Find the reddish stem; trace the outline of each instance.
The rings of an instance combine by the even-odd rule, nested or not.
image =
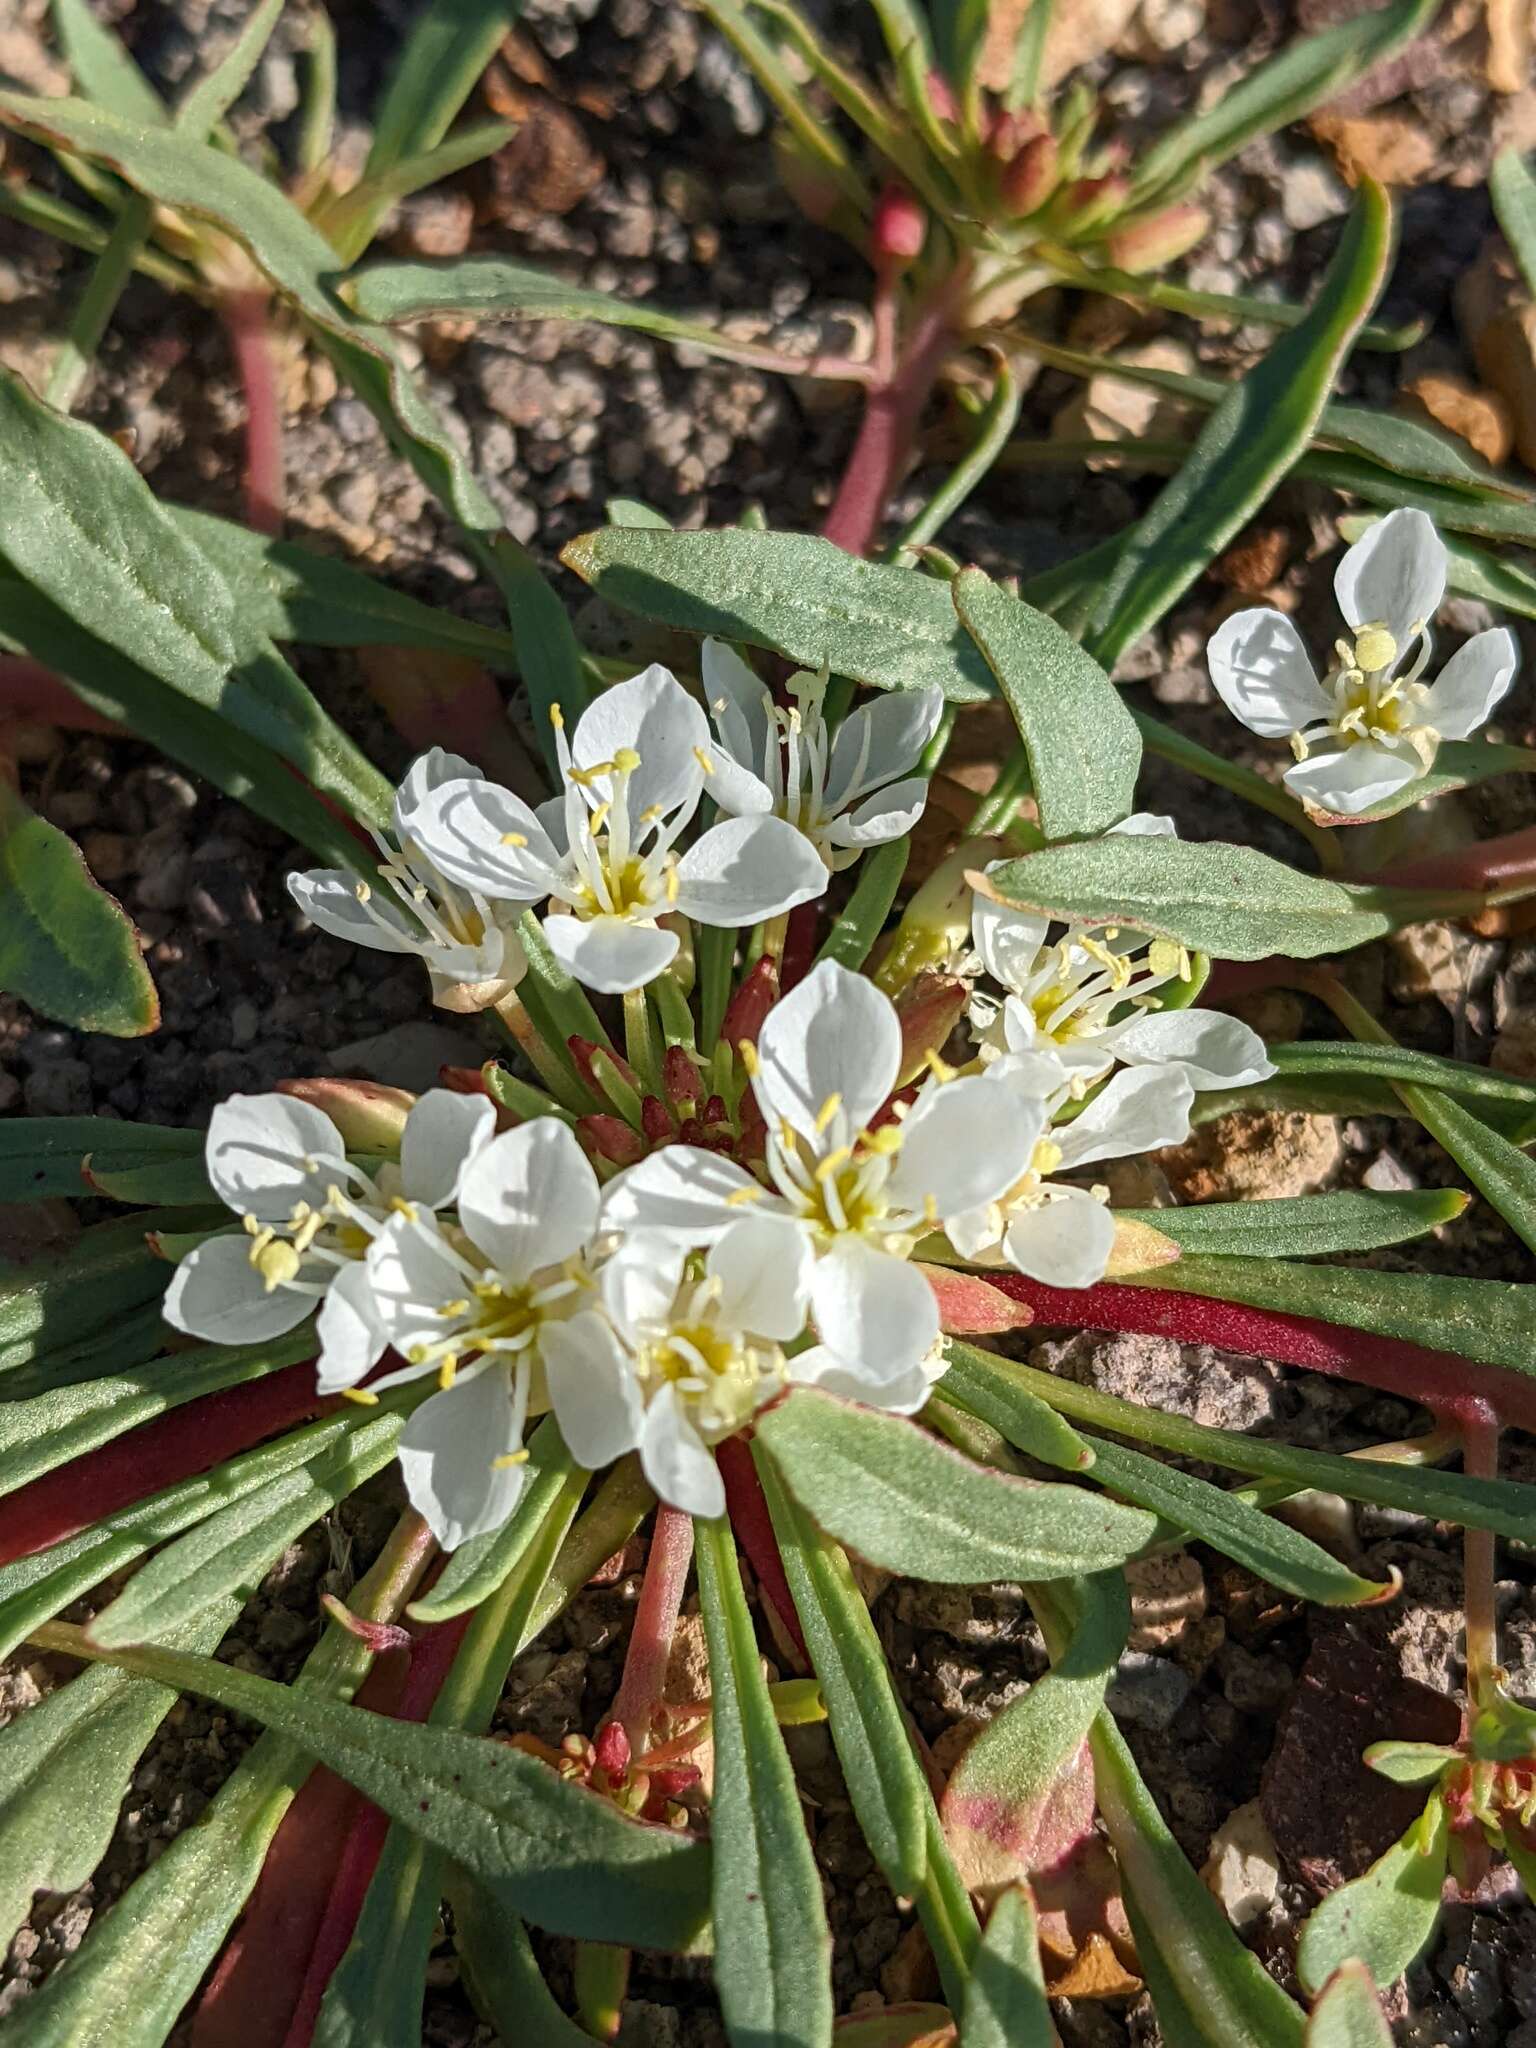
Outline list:
[[[1536,827],[1530,827],[1510,834],[1398,864],[1379,873],[1359,878],[1365,881],[1412,889],[1450,889],[1489,890],[1536,881]]]
[[[910,456],[919,419],[952,342],[944,296],[921,313],[893,377],[867,393],[863,419],[833,503],[822,526],[822,535],[853,554],[866,554],[876,537],[890,496]]]
[[[1536,1381],[1506,1368],[1471,1362],[1454,1354],[1305,1317],[1158,1288],[1105,1283],[1081,1290],[1051,1288],[1013,1273],[988,1275],[996,1287],[1033,1308],[1039,1324],[1163,1336],[1182,1343],[1201,1343],[1374,1386],[1458,1420],[1485,1403],[1502,1423],[1536,1430]]]
[[[123,728],[83,703],[73,692],[66,680],[41,664],[22,657],[4,657],[0,659],[0,715],[7,719],[27,719],[61,728],[111,734],[121,733]]]
[[[655,1715],[665,1699],[667,1673],[694,1546],[692,1516],[663,1503],[658,1507],[619,1689],[608,1718],[623,1726],[633,1754],[639,1755],[651,1746]]]
[[[192,1401],[129,1432],[97,1450],[35,1480],[0,1502],[0,1565],[62,1541],[104,1517],[212,1467],[282,1430],[337,1406],[317,1394],[313,1361],[294,1365],[263,1378]]]
[[[790,1639],[809,1666],[809,1654],[784,1570],[773,1523],[745,1435],[739,1434],[716,1446],[716,1458],[725,1486],[728,1513],[732,1529],[757,1578],[762,1594],[770,1601]]]
[[[790,912],[779,967],[781,990],[786,993],[800,982],[810,970],[814,957],[819,921],[824,899],[819,899],[800,905]]]
[[[270,322],[271,296],[264,288],[231,292],[221,301],[220,310],[247,405],[245,485],[246,522],[258,532],[274,536],[281,529],[285,496],[285,471],[282,429],[283,407],[279,370]]]
[[[1471,1714],[1493,1702],[1502,1675],[1498,1661],[1495,1539],[1491,1531],[1468,1528],[1464,1532],[1464,1576],[1466,1689]],[[1499,1419],[1486,1402],[1468,1402],[1462,1420],[1464,1471],[1477,1478],[1495,1480],[1498,1475]]]

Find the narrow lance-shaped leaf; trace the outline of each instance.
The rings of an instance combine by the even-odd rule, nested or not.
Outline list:
[[[1012,1577],[1043,1581],[1120,1563],[1154,1534],[1154,1518],[1076,1487],[1037,1485],[977,1466],[902,1418],[855,1407],[813,1389],[798,1389],[760,1418],[757,1431],[794,1498],[832,1535],[869,1560],[895,1571],[934,1582],[972,1584]]]
[[[0,768],[0,989],[19,997],[43,1018],[118,1037],[136,1037],[155,1030],[160,1020],[159,1000],[130,921],[120,905],[94,881],[80,852],[64,833],[31,810]]]
[[[960,620],[985,657],[1007,701],[1025,748],[1041,828],[1048,840],[1095,834],[1118,822],[1132,810],[1141,759],[1141,739],[1135,724],[1104,670],[1051,620],[1001,589],[978,568],[966,568],[949,586]]]
[[[1053,2048],[1058,2038],[1052,2023],[1039,1952],[1038,1924],[1028,1890],[1015,1886],[999,1895],[987,1920],[974,1965],[960,2027],[959,2048]]]
[[[77,90],[85,97],[132,121],[154,126],[168,123],[166,108],[116,33],[98,20],[87,0],[52,0],[53,24]]]
[[[1515,148],[1505,148],[1495,157],[1489,179],[1490,194],[1498,221],[1516,256],[1528,289],[1536,294],[1536,181],[1527,162]]]
[[[1266,1048],[1271,1061],[1282,1076],[1317,1074],[1360,1075],[1407,1082],[1456,1096],[1536,1105],[1536,1083],[1522,1076],[1495,1071],[1452,1059],[1396,1046],[1359,1043],[1349,1040],[1309,1040],[1296,1043],[1272,1043]]]
[[[80,1196],[83,1187],[82,1168],[87,1155],[94,1155],[109,1173],[202,1156],[203,1138],[199,1132],[105,1117],[49,1117],[8,1117],[0,1122],[0,1202],[25,1202],[57,1195]]]
[[[1163,615],[1255,512],[1307,445],[1337,373],[1382,288],[1390,251],[1391,217],[1386,193],[1369,177],[1360,184],[1353,213],[1314,303],[1301,325],[1280,337],[1262,360],[1235,385],[1211,414],[1183,465],[1128,537],[1099,602],[1089,647],[1107,667]]]
[[[1209,1256],[1308,1257],[1347,1251],[1363,1252],[1411,1240],[1461,1216],[1470,1198],[1459,1190],[1388,1192],[1353,1190],[1333,1194],[1199,1205],[1186,1209],[1116,1209],[1115,1218],[1140,1222],[1168,1236],[1185,1251]]]
[[[774,1714],[739,1573],[734,1536],[725,1518],[695,1524],[700,1601],[708,1643],[715,1764],[712,1815],[714,1975],[730,2039],[736,2048],[772,2041],[776,2048],[826,2048],[832,2026],[831,1947],[820,1882],[795,1780]]]

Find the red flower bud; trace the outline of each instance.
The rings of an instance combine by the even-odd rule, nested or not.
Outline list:
[[[1104,177],[1079,179],[1063,189],[1058,197],[1059,225],[1063,231],[1081,235],[1105,224],[1120,212],[1129,196],[1130,185],[1124,177],[1112,174]]]
[[[632,1165],[645,1155],[648,1148],[644,1138],[619,1117],[601,1111],[581,1117],[575,1127],[577,1137],[589,1153],[620,1166]]]
[[[965,984],[955,977],[924,970],[902,988],[894,1000],[901,1031],[902,1055],[897,1084],[904,1086],[924,1071],[929,1053],[939,1054],[965,1009],[967,997]]]
[[[949,80],[937,70],[930,70],[926,76],[926,91],[930,106],[939,119],[957,124],[961,117],[959,102]]]
[[[927,216],[920,204],[903,186],[887,185],[877,201],[870,227],[870,256],[877,270],[889,275],[904,271],[921,253],[927,234]]]
[[[1187,204],[1170,207],[1152,215],[1125,221],[1106,239],[1105,250],[1111,264],[1135,275],[1161,268],[1188,253],[1205,237],[1210,225],[1208,213],[1197,205]]]
[[[699,1089],[699,1071],[681,1044],[667,1047],[663,1060],[663,1079],[666,1093],[674,1109],[681,1115],[692,1115],[697,1102]]]
[[[1055,188],[1058,174],[1059,151],[1055,136],[1045,132],[1025,142],[1004,170],[1000,184],[1000,195],[1005,205],[1017,216],[1024,217],[1037,211],[1048,199]]]
[[[769,1011],[778,998],[779,982],[777,961],[770,955],[764,954],[744,977],[727,1006],[722,1023],[721,1034],[725,1043],[734,1049],[744,1041],[754,1045]]]

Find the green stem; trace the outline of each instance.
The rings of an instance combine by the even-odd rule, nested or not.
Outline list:
[[[1149,752],[1240,797],[1280,819],[1312,844],[1324,872],[1338,873],[1343,865],[1343,855],[1335,835],[1313,823],[1302,807],[1289,793],[1249,770],[1180,735],[1146,713],[1133,709],[1132,714]]]
[[[81,210],[63,201],[24,186],[10,186],[0,179],[0,215],[5,215],[69,245],[99,256],[108,249],[113,232]],[[139,247],[132,257],[132,267],[155,280],[207,303],[215,296],[189,267],[147,244]]]
[[[135,194],[124,207],[80,299],[52,367],[44,394],[46,402],[65,412],[71,411],[83,386],[112,315],[148,233],[153,210],[150,202]]]
[[[895,540],[891,560],[899,562],[905,550],[914,550],[933,539],[987,475],[1009,440],[1020,414],[1021,394],[1009,363],[999,352],[996,379],[990,400],[980,418],[976,440],[936,493]]]
[[[623,1000],[626,1057],[646,1094],[660,1097],[663,1093],[646,993],[644,987],[624,993]]]
[[[1028,757],[1021,743],[1005,761],[991,790],[978,804],[967,827],[968,836],[994,835],[1005,829],[1012,820],[1021,797],[1029,792],[1030,784]]]

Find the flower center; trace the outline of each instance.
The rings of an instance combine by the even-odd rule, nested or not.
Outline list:
[[[618,749],[613,758],[584,769],[566,768],[572,801],[568,814],[573,875],[569,898],[574,913],[584,918],[612,916],[648,922],[663,914],[678,897],[677,858],[671,846],[692,811],[686,802],[668,818],[659,804],[631,816],[628,787],[641,762],[638,752],[628,747]]]
[[[1358,628],[1353,641],[1341,638],[1334,647],[1338,664],[1322,686],[1333,698],[1329,712],[1310,725],[1291,733],[1291,745],[1298,761],[1306,760],[1313,744],[1324,738],[1345,746],[1362,742],[1387,746],[1398,752],[1404,744],[1418,755],[1425,772],[1432,766],[1440,735],[1417,716],[1429,692],[1418,679],[1429,657],[1430,641],[1424,622],[1415,622],[1408,637],[1421,643],[1412,667],[1403,674],[1394,673],[1402,652],[1394,635],[1380,622]]]

